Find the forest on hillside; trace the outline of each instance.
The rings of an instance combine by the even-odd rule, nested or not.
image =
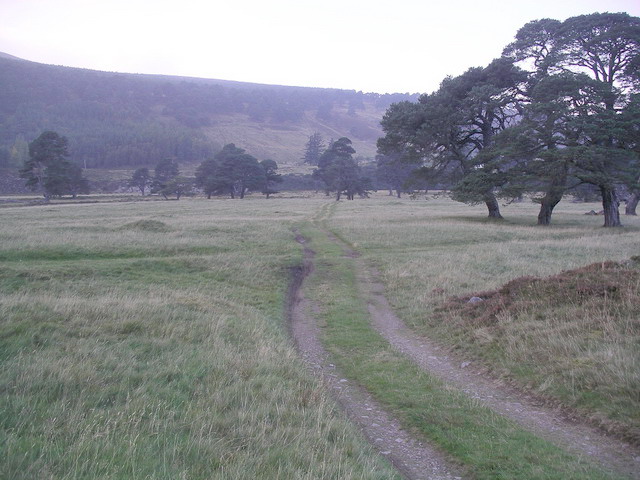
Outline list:
[[[130,167],[156,164],[161,158],[172,158],[181,163],[195,163],[209,157],[221,148],[204,133],[204,128],[215,128],[219,116],[239,116],[255,126],[267,122],[293,126],[307,114],[331,124],[332,110],[338,106],[354,117],[367,105],[380,111],[380,118],[386,108],[395,102],[417,98],[418,95],[366,93],[346,90],[277,86],[170,76],[112,73],[40,64],[0,55],[0,147],[0,167],[19,167],[28,157],[28,143],[45,130],[54,130],[69,138],[71,161],[90,168]]]

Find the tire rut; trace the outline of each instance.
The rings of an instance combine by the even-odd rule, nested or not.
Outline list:
[[[304,247],[304,258],[302,267],[295,270],[288,294],[287,316],[291,336],[300,355],[313,374],[321,379],[351,421],[359,427],[365,437],[375,450],[391,462],[401,475],[410,480],[432,479],[436,480],[462,480],[461,469],[450,464],[438,450],[414,438],[400,427],[400,423],[387,412],[365,391],[342,376],[334,364],[330,363],[329,356],[320,341],[320,328],[318,324],[319,310],[312,301],[304,296],[303,289],[306,278],[314,274],[314,252],[306,246],[306,240],[296,231],[296,241]]]
[[[594,427],[569,419],[559,410],[540,404],[534,399],[520,391],[486,375],[486,370],[476,367],[470,362],[457,358],[446,349],[410,330],[393,311],[384,294],[384,286],[379,279],[379,272],[367,265],[359,253],[325,227],[321,227],[329,239],[340,246],[346,256],[354,259],[357,270],[356,277],[362,297],[366,300],[373,328],[385,338],[393,348],[407,357],[424,371],[459,389],[469,397],[488,407],[497,413],[509,418],[535,434],[574,454],[595,461],[608,470],[635,479],[640,479],[640,451],[628,443],[609,436]]]

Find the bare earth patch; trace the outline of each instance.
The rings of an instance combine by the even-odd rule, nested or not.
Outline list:
[[[491,354],[502,360],[503,367],[496,361],[493,368],[500,369],[510,378],[516,376],[514,367],[525,369],[522,380],[531,386],[532,393],[540,396],[540,400],[561,407],[566,414],[579,419],[588,419],[590,423],[636,446],[640,446],[640,378],[638,374],[640,326],[640,257],[622,262],[599,262],[544,278],[528,277],[515,278],[496,290],[475,293],[471,296],[452,297],[438,307],[432,316],[432,325],[450,325],[460,334],[455,343],[464,350],[471,348],[481,355]]]

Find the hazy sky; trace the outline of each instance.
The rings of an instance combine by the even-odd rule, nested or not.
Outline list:
[[[512,40],[517,30],[528,21],[544,17],[562,20],[571,16],[596,12],[625,12],[640,17],[640,0],[437,0],[325,0],[321,1],[283,0],[0,0],[0,51],[32,61],[110,71],[181,75],[275,84],[341,88],[378,92],[422,92],[434,90],[446,75],[458,75],[471,66],[482,66],[501,54],[502,48]]]

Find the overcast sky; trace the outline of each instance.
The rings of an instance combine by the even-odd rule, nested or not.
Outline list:
[[[640,17],[640,0],[437,0],[321,0],[0,0],[0,52],[43,63],[121,72],[170,74],[274,84],[354,89],[369,92],[431,92],[446,75],[458,75],[471,66],[485,65],[499,55],[521,26],[531,20],[542,18],[564,19],[572,16],[596,12],[625,12]]]

